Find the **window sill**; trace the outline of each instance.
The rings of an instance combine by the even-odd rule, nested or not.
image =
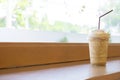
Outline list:
[[[45,65],[35,66],[19,68],[12,69],[8,69],[0,70],[0,80],[12,80],[14,78],[16,80],[27,80],[25,79],[34,80],[38,80],[36,79],[42,80],[40,79],[45,80],[115,80],[120,79],[120,57],[115,57],[117,58],[109,58],[109,61],[108,61],[106,66],[91,66],[93,65],[89,64],[89,61],[80,61],[65,63],[57,64]]]

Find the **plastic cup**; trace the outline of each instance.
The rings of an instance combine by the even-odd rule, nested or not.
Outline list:
[[[89,37],[89,45],[90,59],[90,63],[93,65],[106,65],[108,52],[108,46],[109,38],[109,34],[104,32],[103,30],[97,30],[93,31]]]

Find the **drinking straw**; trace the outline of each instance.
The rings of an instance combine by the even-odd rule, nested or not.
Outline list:
[[[100,16],[99,17],[98,28],[99,31],[100,29],[100,21],[101,17],[102,17],[108,14],[114,10],[111,10],[109,11],[104,14]]]

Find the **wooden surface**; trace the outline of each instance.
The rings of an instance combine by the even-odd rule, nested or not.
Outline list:
[[[42,64],[51,63],[62,62],[78,60],[88,59],[89,56],[88,51],[88,45],[86,44],[76,44],[72,43],[74,44],[57,43],[0,43],[0,68],[6,67],[23,66],[27,65]]]
[[[6,69],[0,70],[0,80],[14,80],[12,79],[17,80],[101,80],[97,78],[101,78],[102,80],[115,80],[120,80],[120,57],[116,57],[114,58],[110,58],[109,61],[108,61],[106,66],[91,66],[93,65],[89,64],[89,61],[81,61],[65,63],[56,64],[46,65],[35,66],[19,68],[11,69]],[[107,76],[111,76],[110,77],[110,79],[109,78],[109,77],[107,78],[105,77]],[[105,78],[107,79],[103,79]]]
[[[73,61],[89,59],[89,52],[88,48],[89,48],[87,43],[37,43],[39,42],[35,43],[31,42],[32,43],[28,42],[30,43],[25,42],[24,44],[24,42],[20,43],[15,42],[13,43],[7,43],[7,42],[5,43],[1,42],[0,45],[0,68],[9,67],[24,66],[29,65],[40,64],[55,63],[60,62]],[[108,57],[111,57],[120,56],[119,51],[120,53],[120,44],[116,43],[118,44],[110,44],[109,46],[108,53]]]
[[[120,72],[116,72],[118,73],[113,73],[108,75],[104,75],[96,77],[90,78],[87,80],[120,80]]]

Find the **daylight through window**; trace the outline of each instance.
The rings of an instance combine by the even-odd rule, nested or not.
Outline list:
[[[120,0],[0,0],[0,29],[13,29],[32,30],[43,31],[62,32],[69,33],[86,34],[95,29],[97,29],[98,23],[98,17],[102,14],[112,9],[113,9],[113,12],[101,19],[101,28],[105,30],[113,35],[115,35],[120,36],[120,13],[120,8],[119,10],[120,4]]]

